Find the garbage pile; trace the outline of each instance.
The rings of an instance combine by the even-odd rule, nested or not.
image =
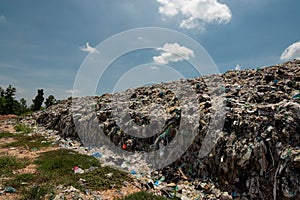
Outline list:
[[[37,122],[50,129],[57,130],[62,137],[79,138],[79,132],[102,131],[106,136],[103,140],[108,140],[121,149],[130,152],[150,152],[171,144],[176,137],[179,128],[182,124],[183,109],[190,113],[189,120],[196,121],[197,127],[192,127],[187,134],[192,134],[193,129],[196,133],[195,139],[184,154],[174,162],[160,170],[154,171],[144,184],[150,189],[160,188],[158,193],[173,194],[187,191],[188,186],[201,192],[197,198],[242,199],[300,199],[300,76],[300,60],[296,60],[274,66],[255,69],[229,71],[222,75],[213,75],[223,80],[221,85],[217,85],[219,92],[224,94],[224,105],[225,115],[222,130],[216,130],[218,136],[213,147],[207,156],[200,156],[201,146],[206,146],[203,142],[213,118],[214,102],[206,81],[208,77],[202,77],[155,85],[128,90],[122,93],[110,94],[105,94],[101,96],[78,98],[72,100],[76,103],[76,107],[72,107],[72,101],[69,99],[60,104],[52,106],[47,110],[34,113]],[[195,103],[189,95],[178,97],[176,91],[183,88],[194,91],[197,101],[196,109],[189,105]],[[135,125],[145,127],[152,123],[161,128],[157,130],[152,128],[127,132],[127,127]],[[84,139],[88,141],[99,141],[99,138],[94,138],[88,134]],[[82,120],[86,126],[76,127],[75,123]],[[125,126],[119,127],[120,118],[125,121]],[[151,130],[155,130],[150,137],[146,137]],[[150,117],[149,112],[155,113],[156,117]],[[125,112],[117,113],[113,110],[121,110]],[[193,135],[185,135],[182,140]],[[95,120],[98,125],[94,126]],[[101,152],[103,158],[105,153]],[[181,189],[177,190],[179,184]]]

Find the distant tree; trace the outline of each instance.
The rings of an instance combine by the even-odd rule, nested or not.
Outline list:
[[[5,101],[4,95],[4,91],[0,86],[0,114],[4,114],[5,104],[6,104]]]
[[[4,91],[0,86],[0,97],[4,97]]]
[[[21,114],[27,112],[28,110],[26,102],[27,101],[23,98],[21,98],[20,101],[19,105],[20,103],[20,109],[19,113]]]
[[[25,108],[27,108],[26,100],[23,98],[21,98],[20,101],[20,105]]]
[[[34,97],[36,98],[31,101],[33,101],[32,110],[35,111],[40,110],[44,100],[44,94],[43,89],[38,89],[38,93],[36,97]]]
[[[57,101],[53,95],[49,95],[47,99],[45,101],[46,108],[47,108],[53,105],[57,104]]]
[[[6,104],[6,101],[4,97],[2,96],[0,96],[0,114],[5,114],[5,112],[6,106],[5,108]]]
[[[63,100],[56,100],[56,104],[62,104],[63,102]]]
[[[16,88],[11,86],[10,84],[5,91],[4,93],[5,103],[5,107],[4,111],[5,110],[4,114],[12,114],[16,113],[14,111],[14,107],[16,104],[14,97],[16,92]]]
[[[5,89],[7,90],[3,90],[0,86],[0,114],[19,114],[20,112],[20,104],[16,99],[15,101],[16,88],[10,85]]]

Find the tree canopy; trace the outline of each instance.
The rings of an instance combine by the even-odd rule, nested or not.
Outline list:
[[[42,105],[44,101],[44,94],[43,89],[38,89],[38,93],[36,97],[34,97],[36,98],[31,101],[33,101],[33,105],[32,109],[33,111],[37,111],[40,110]]]
[[[22,97],[19,101],[15,98],[17,90],[17,89],[11,85],[10,85],[5,89],[4,89],[0,87],[0,114],[2,115],[11,114],[15,114],[19,115],[30,112],[31,111],[37,111],[41,109],[44,101],[44,90],[42,89],[38,89],[36,97],[32,100],[33,104],[29,107],[27,105],[27,101],[23,98]],[[47,99],[45,100],[45,104],[46,108],[59,103],[61,102],[60,100],[56,100],[54,96],[53,95],[49,95]]]

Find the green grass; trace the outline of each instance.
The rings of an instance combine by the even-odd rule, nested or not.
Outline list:
[[[17,132],[21,132],[17,134],[14,134],[6,132],[0,133],[0,138],[14,138],[18,140],[13,142],[6,144],[0,146],[5,148],[10,147],[22,147],[26,148],[30,150],[33,149],[37,149],[37,150],[43,147],[47,147],[51,145],[51,142],[46,141],[46,140],[43,136],[37,135],[31,135],[27,134],[32,132],[32,129],[27,126],[23,124],[19,123],[14,127]]]
[[[32,136],[26,135],[19,135],[14,137],[18,137],[16,141],[3,145],[1,146],[5,148],[10,147],[22,147],[26,148],[30,150],[31,149],[38,149],[43,147],[47,147],[51,145],[51,143],[46,141],[44,137],[43,136],[33,135]]]
[[[1,132],[0,135],[0,139],[3,138],[10,138],[15,137],[15,134],[14,134],[7,132]]]
[[[18,115],[22,117],[28,115],[35,113],[33,112],[35,111],[30,110],[23,113],[21,113]]]
[[[1,156],[0,159],[0,176],[10,174],[15,170],[20,169],[26,167],[29,163],[30,162],[26,159],[19,159],[15,157],[11,156]]]
[[[119,188],[123,185],[124,181],[131,181],[131,179],[126,172],[121,171],[108,167],[102,167],[99,161],[95,157],[80,154],[74,151],[65,149],[60,149],[41,153],[33,162],[28,159],[19,159],[13,156],[0,156],[0,177],[4,177],[8,178],[2,186],[16,188],[18,194],[22,195],[22,199],[43,199],[54,196],[55,188],[59,185],[68,186],[72,186],[82,191],[86,189],[95,190],[103,190],[113,188]],[[25,147],[30,149],[34,148],[38,148],[51,145],[49,142],[43,143],[41,142],[46,140],[44,137],[35,135],[31,136],[24,133],[16,134],[2,133],[0,137],[13,137],[17,140],[8,144],[2,145],[2,147]],[[37,164],[37,171],[33,174],[13,174],[13,170],[21,169],[32,163]],[[75,174],[73,170],[74,165],[86,170],[84,174]],[[85,179],[83,183],[78,180]],[[108,176],[107,174],[112,174],[112,176]]]
[[[59,150],[51,151],[40,154],[40,157],[34,162],[39,165],[38,170],[38,174],[39,172],[37,183],[41,184],[47,182],[47,186],[48,185],[58,186],[56,185],[72,186],[78,189],[83,190],[85,189],[100,190],[108,189],[112,187],[121,187],[124,181],[129,181],[130,179],[127,175],[127,173],[116,170],[109,167],[101,167],[99,161],[93,157],[85,155],[79,154],[73,151],[64,149]],[[75,174],[72,169],[75,165],[83,169],[88,169],[92,167],[96,168],[92,171],[87,172],[83,174]],[[86,180],[85,184],[83,185],[78,182],[80,178]],[[109,173],[113,173],[112,178],[105,175]]]
[[[108,167],[101,167],[99,162],[96,158],[89,156],[80,154],[74,151],[65,149],[60,149],[58,150],[50,151],[42,153],[40,155],[34,162],[37,166],[37,172],[34,174],[12,174],[13,170],[24,168],[30,163],[28,160],[24,160],[9,156],[0,157],[0,169],[1,174],[10,175],[8,180],[4,184],[5,187],[12,187],[16,188],[18,193],[22,195],[22,199],[43,199],[47,196],[53,196],[55,188],[59,185],[68,186],[72,186],[83,191],[86,189],[95,190],[102,190],[109,189],[113,187],[118,188],[122,186],[124,181],[131,181],[127,173]],[[84,169],[91,169],[92,166],[94,170],[88,170],[81,174],[75,174],[73,170],[74,165]],[[84,184],[80,183],[78,179],[83,179],[85,180]],[[106,176],[110,173],[113,176]]]
[[[9,187],[13,187],[17,189],[20,189],[23,185],[27,185],[31,183],[35,179],[35,175],[33,174],[18,174],[14,176],[13,175],[12,179],[8,180],[5,184],[5,186]]]
[[[44,198],[48,193],[49,195],[49,192],[53,193],[52,189],[48,186],[34,186],[29,188],[27,188],[24,192],[24,196],[20,199],[23,200],[41,200],[46,198]],[[52,199],[54,198],[50,198],[48,199]]]
[[[167,198],[160,196],[153,195],[153,194],[142,191],[143,192],[140,192],[134,193],[122,199],[125,200],[142,200],[140,199],[147,200],[169,200],[169,198]]]
[[[27,134],[33,131],[32,130],[32,129],[26,125],[21,123],[18,123],[14,128],[17,132],[21,132],[25,134]]]

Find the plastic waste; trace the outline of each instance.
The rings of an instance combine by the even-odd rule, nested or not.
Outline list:
[[[31,148],[31,151],[37,151],[39,149],[37,148]]]
[[[16,189],[12,187],[6,187],[4,191],[8,193],[15,193],[16,191]]]
[[[155,186],[158,186],[162,183],[161,182],[160,180],[156,180],[154,183]]]
[[[77,166],[75,166],[73,167],[74,173],[81,174],[85,173],[83,172],[85,171]]]
[[[161,98],[164,96],[164,92],[160,92],[158,96]]]
[[[297,94],[292,97],[294,99],[300,98],[300,93]]]
[[[200,194],[193,196],[188,196],[189,199],[220,199],[222,194],[224,198],[245,199],[283,199],[290,196],[295,199],[299,199],[300,192],[299,185],[300,179],[297,173],[300,169],[299,141],[300,79],[299,69],[300,60],[269,67],[237,71],[231,70],[220,76],[225,82],[214,86],[226,96],[224,106],[226,111],[224,129],[215,132],[223,132],[215,140],[213,148],[209,148],[202,142],[213,122],[211,119],[218,116],[214,100],[206,87],[209,80],[208,76],[176,82],[157,84],[150,87],[142,87],[135,89],[131,89],[123,93],[129,96],[130,100],[123,99],[125,110],[129,112],[128,122],[134,121],[137,125],[148,127],[144,120],[151,111],[155,110],[155,116],[150,118],[152,123],[163,119],[164,124],[156,131],[156,135],[146,140],[139,138],[117,126],[118,122],[111,111],[121,103],[113,103],[111,98],[114,94],[98,96],[94,98],[98,104],[96,112],[99,116],[104,116],[99,123],[105,134],[116,145],[121,144],[120,148],[137,152],[161,150],[157,153],[165,152],[167,156],[169,151],[163,151],[163,147],[168,145],[184,143],[189,136],[189,132],[176,133],[177,125],[183,125],[184,112],[177,114],[177,108],[190,107],[185,102],[189,102],[192,96],[180,96],[175,100],[176,95],[172,95],[172,91],[181,88],[190,87],[194,89],[199,103],[193,112],[188,112],[191,118],[199,119],[197,136],[186,152],[172,164],[146,179],[156,180],[154,189],[151,182],[147,185],[160,195],[160,190],[171,182],[179,185],[178,195],[184,196],[192,190],[188,187],[192,180],[199,178],[198,183],[193,185]],[[76,133],[70,112],[65,109],[71,102],[66,100],[66,103],[53,106],[37,117],[38,121],[49,128],[55,128],[63,136],[69,137]],[[108,162],[120,162],[122,167],[142,172],[138,161],[134,167],[123,160],[107,154],[101,148],[102,158]],[[199,159],[202,146],[210,152],[206,157]],[[79,106],[78,110],[85,114],[90,111]],[[81,120],[89,124],[90,118],[82,116]],[[82,131],[86,129],[93,133],[93,128],[87,125]],[[70,147],[70,141],[65,141],[67,147],[76,148],[76,144]],[[84,97],[77,100],[83,103],[89,99]],[[167,135],[166,132],[170,124],[174,126]],[[173,133],[185,136],[172,138]],[[209,177],[214,180],[199,180],[203,177]],[[166,176],[165,182],[160,180],[161,176]],[[169,90],[165,86],[169,84],[173,87]],[[156,109],[159,104],[165,109]],[[141,135],[146,136],[147,134],[138,131]],[[239,198],[235,198],[235,190]],[[94,134],[90,139],[94,141]],[[129,145],[128,140],[133,141]],[[177,171],[180,166],[181,172]],[[158,141],[156,146],[154,141]],[[174,151],[174,155],[178,152]]]
[[[102,154],[98,152],[96,152],[91,155],[96,158],[101,158],[102,156]]]

